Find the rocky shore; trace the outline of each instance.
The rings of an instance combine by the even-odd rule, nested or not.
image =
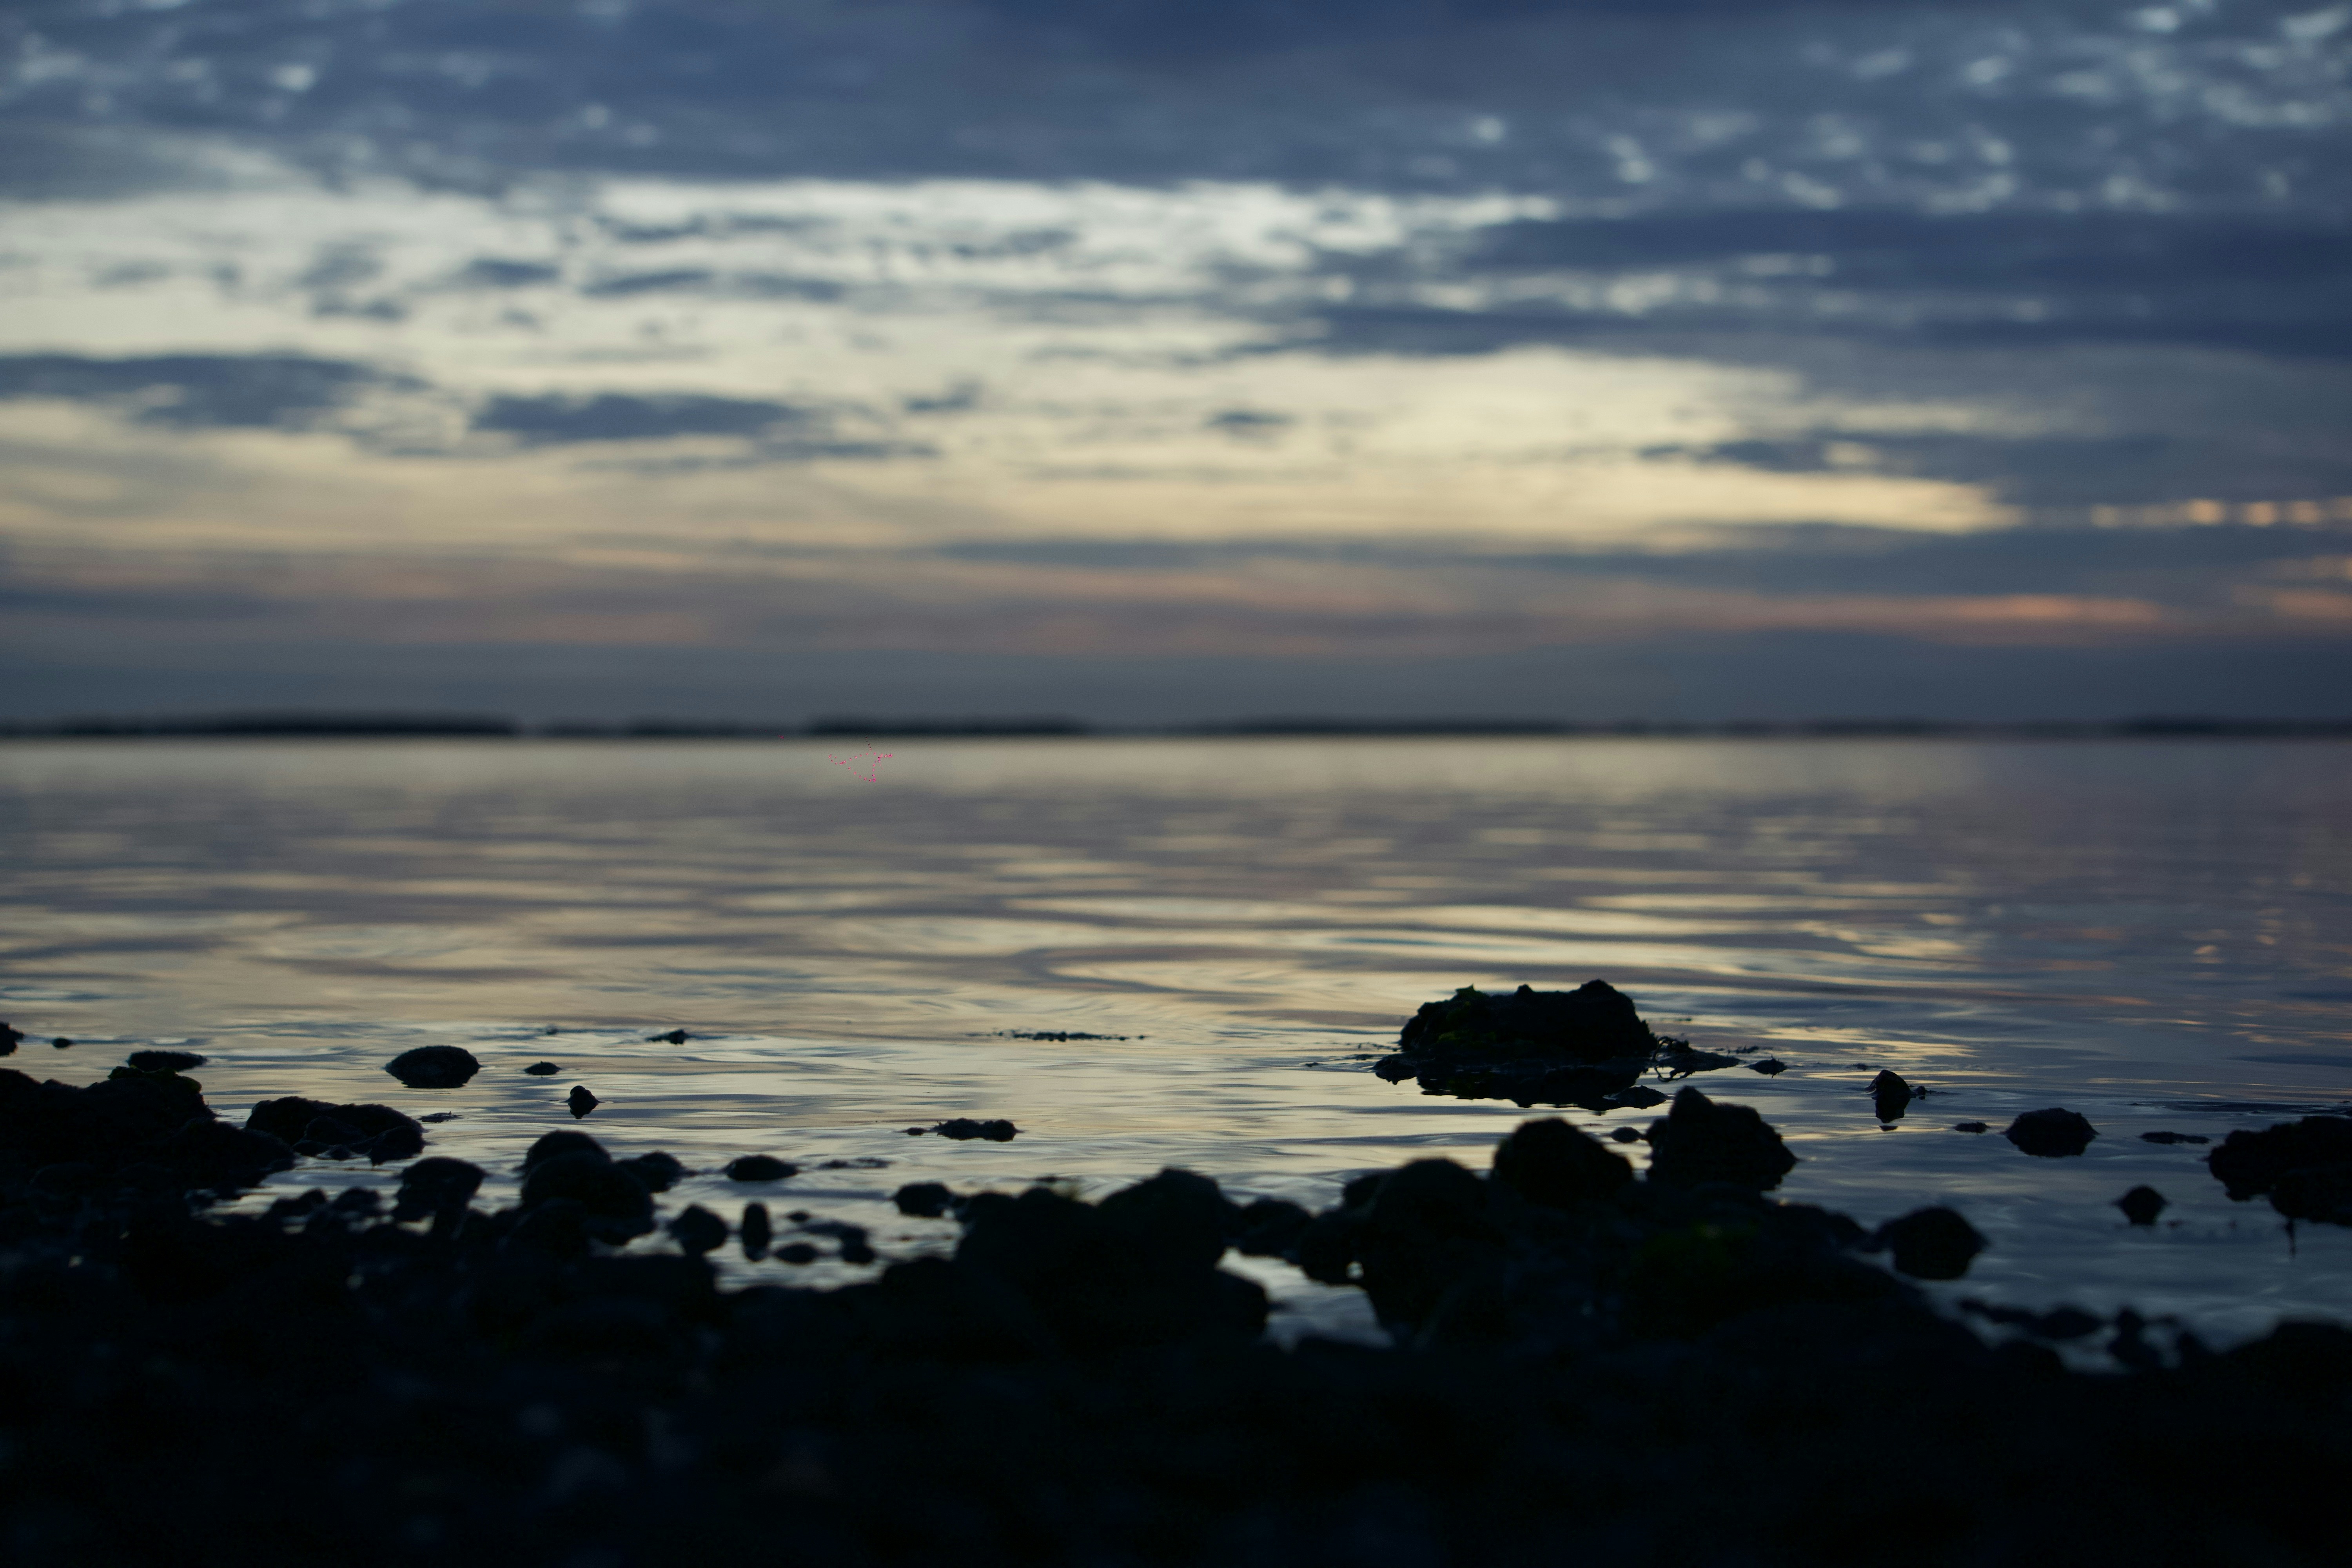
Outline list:
[[[2137,1319],[1974,1308],[1975,1328],[1934,1310],[1910,1279],[1958,1277],[1982,1240],[1950,1211],[1930,1207],[1879,1228],[1769,1196],[1790,1158],[1756,1112],[1684,1089],[1650,1130],[1647,1170],[1553,1118],[1522,1123],[1483,1171],[1430,1159],[1357,1180],[1329,1212],[1230,1199],[1207,1176],[1170,1170],[1090,1205],[1041,1186],[1017,1194],[908,1188],[901,1203],[962,1221],[954,1256],[889,1262],[872,1281],[833,1290],[718,1287],[710,1252],[772,1246],[770,1215],[665,1206],[681,1167],[664,1155],[616,1161],[587,1132],[555,1129],[515,1154],[528,1170],[515,1207],[478,1208],[479,1168],[430,1153],[420,1124],[393,1108],[271,1100],[234,1127],[206,1107],[190,1060],[147,1060],[81,1089],[0,1068],[0,1536],[14,1564],[468,1564],[599,1568],[694,1563],[1382,1565],[1513,1563],[1585,1555],[1622,1564],[2340,1562],[2339,1479],[2352,1461],[2352,1331],[2301,1322],[2221,1354]],[[2347,1218],[2352,1121],[2319,1118],[2230,1139],[2212,1161],[2231,1194],[2308,1220]],[[1398,1345],[1266,1344],[1264,1292],[1219,1265],[1230,1249],[1290,1258],[1318,1279],[1362,1287]],[[298,1164],[305,1149],[399,1167],[397,1197],[297,1190],[259,1214],[218,1214],[217,1200]],[[2069,1371],[2059,1344],[2099,1349],[2102,1372]],[[846,1256],[866,1236],[804,1226]]]

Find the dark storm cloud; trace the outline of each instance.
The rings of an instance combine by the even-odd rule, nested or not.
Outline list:
[[[585,395],[501,395],[491,398],[476,413],[471,425],[476,431],[510,436],[528,445],[656,440],[689,437],[759,437],[781,427],[802,426],[813,417],[807,411],[775,402],[696,395],[641,395],[609,393]]]
[[[175,355],[112,359],[45,353],[0,357],[0,398],[50,398],[102,403],[124,408],[142,423],[193,428],[304,427],[317,423],[372,387],[415,384],[367,364],[293,355]]]

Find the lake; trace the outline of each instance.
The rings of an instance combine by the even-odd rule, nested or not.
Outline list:
[[[1461,987],[1619,985],[1659,1031],[1787,1063],[1777,1078],[1732,1068],[1694,1081],[1762,1111],[1801,1160],[1780,1192],[1875,1223],[1935,1200],[1960,1209],[1991,1244],[1948,1296],[2179,1315],[2218,1345],[2352,1302],[2352,1235],[2228,1201],[2191,1145],[2146,1142],[2154,1130],[2208,1136],[2352,1103],[2352,747],[2339,742],[1595,740],[1591,738],[626,742],[29,742],[0,746],[0,1014],[32,1036],[8,1066],[83,1083],[142,1045],[183,1044],[210,1058],[195,1074],[225,1116],[284,1093],[443,1113],[429,1147],[499,1172],[486,1196],[511,1197],[512,1167],[582,1084],[602,1101],[582,1125],[623,1154],[665,1148],[700,1170],[669,1196],[734,1215],[745,1198],[870,1226],[886,1258],[952,1246],[952,1224],[899,1217],[887,1195],[906,1181],[1013,1187],[1048,1178],[1094,1195],[1174,1163],[1213,1174],[1231,1192],[1328,1205],[1349,1176],[1439,1153],[1484,1168],[1493,1142],[1533,1111],[1429,1096],[1370,1072],[1414,1007]],[[1281,1304],[1280,1332],[1374,1333],[1359,1296],[1251,1259]],[[2029,1159],[1997,1134],[2020,1110],[2078,1110],[2101,1133],[2082,1158]],[[401,1049],[461,1044],[485,1064],[462,1089],[406,1090],[380,1070]],[[904,1131],[959,1115],[1012,1118],[1016,1141],[953,1142]],[[306,1184],[389,1184],[390,1173],[309,1161],[242,1205]],[[1882,1126],[1864,1086],[1885,1068],[1933,1091]],[[755,1152],[810,1167],[783,1184],[742,1187],[718,1167]],[[822,1283],[867,1272],[839,1263],[743,1265],[732,1274]],[[2145,1183],[2171,1202],[2155,1227],[2127,1226],[2113,1200]],[[1563,1114],[1598,1132],[1655,1110]]]

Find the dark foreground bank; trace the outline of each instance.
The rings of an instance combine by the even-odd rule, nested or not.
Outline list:
[[[771,1217],[663,1210],[675,1161],[615,1161],[577,1130],[539,1140],[516,1208],[475,1209],[478,1169],[428,1154],[405,1164],[396,1203],[289,1195],[264,1215],[214,1216],[205,1205],[290,1163],[297,1141],[409,1161],[424,1131],[389,1109],[269,1100],[240,1129],[213,1117],[181,1063],[153,1059],[82,1089],[0,1069],[0,1534],[15,1564],[484,1564],[600,1568],[688,1563],[1424,1565],[1601,1559],[1616,1563],[2336,1563],[2346,1552],[2341,1480],[2352,1458],[2352,1332],[2297,1324],[2222,1355],[2137,1321],[2006,1313],[1998,1346],[1931,1310],[1902,1276],[1957,1275],[1978,1243],[1957,1216],[1931,1209],[1870,1234],[1834,1213],[1770,1200],[1787,1153],[1759,1118],[1687,1090],[1652,1130],[1648,1173],[1557,1120],[1522,1125],[1483,1173],[1432,1160],[1359,1181],[1328,1214],[1228,1202],[1207,1179],[1172,1171],[1089,1206],[1040,1188],[1016,1197],[909,1190],[908,1207],[954,1205],[965,1226],[955,1257],[894,1263],[873,1282],[826,1292],[765,1287],[721,1292],[701,1251],[772,1245]],[[1263,1344],[1264,1296],[1217,1265],[1229,1245],[1294,1258],[1317,1278],[1360,1282],[1406,1348]],[[2067,1372],[2050,1342],[2103,1346],[2116,1371]],[[665,1224],[682,1255],[614,1250]],[[791,1244],[865,1247],[866,1237],[811,1227]]]

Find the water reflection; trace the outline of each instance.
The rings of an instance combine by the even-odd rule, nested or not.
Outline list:
[[[2267,1208],[2227,1204],[2189,1146],[2145,1143],[2144,1130],[2217,1133],[2352,1095],[2352,818],[2336,745],[1526,742],[903,742],[878,783],[855,779],[801,744],[21,744],[0,750],[0,858],[9,868],[0,1016],[76,1047],[28,1047],[15,1065],[87,1080],[134,1046],[185,1039],[213,1059],[198,1075],[224,1110],[286,1092],[450,1110],[435,1149],[508,1169],[583,1083],[601,1100],[585,1125],[625,1152],[665,1147],[709,1172],[740,1153],[891,1161],[887,1169],[814,1171],[769,1193],[698,1175],[677,1196],[731,1212],[747,1197],[874,1226],[887,1250],[942,1242],[948,1226],[899,1218],[883,1200],[900,1181],[1120,1183],[1181,1163],[1247,1191],[1321,1204],[1346,1175],[1421,1152],[1483,1160],[1515,1108],[1425,1097],[1364,1070],[1414,1005],[1463,984],[1570,985],[1603,974],[1633,994],[1653,1021],[1709,1050],[1769,1049],[1786,1073],[1713,1072],[1703,1086],[1758,1105],[1805,1159],[1785,1190],[1877,1221],[1936,1196],[1953,1200],[1995,1244],[1958,1289],[2030,1304],[2136,1302],[2232,1331],[2347,1299],[2352,1246],[2305,1231],[2294,1258]],[[1950,1125],[2060,1103],[2086,1112],[2103,1133],[2082,1159],[2039,1162]],[[462,1043],[488,1064],[462,1090],[404,1091],[379,1069],[402,1048]],[[947,1144],[901,1129],[962,1114],[1012,1116],[1024,1131],[1013,1144]],[[2171,1201],[2157,1226],[2128,1227],[2112,1202],[2143,1182]],[[1885,1068],[1932,1091],[1883,1121],[1867,1086]],[[1125,1038],[1013,1039],[1017,1030]]]

